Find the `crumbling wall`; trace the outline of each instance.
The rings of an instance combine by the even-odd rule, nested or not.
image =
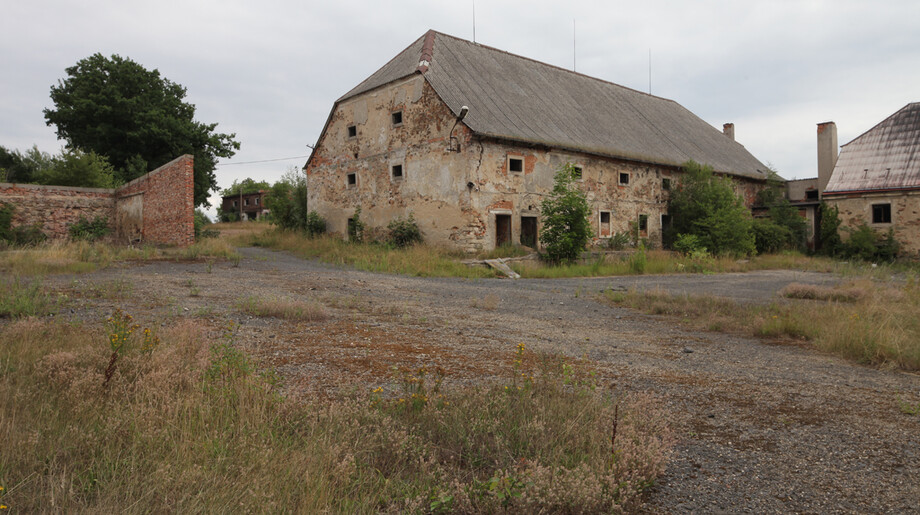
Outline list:
[[[448,137],[456,118],[420,74],[338,103],[306,169],[309,196],[308,205],[326,219],[330,231],[346,235],[348,220],[360,206],[362,221],[372,228],[383,228],[394,218],[413,213],[426,241],[471,252],[493,249],[498,239],[498,216],[505,222],[510,215],[511,243],[520,244],[524,223],[521,217],[536,217],[539,231],[541,202],[552,189],[555,172],[569,162],[582,168],[581,184],[592,207],[592,223],[599,238],[630,230],[643,217],[647,222],[640,235],[654,245],[660,245],[669,192],[665,182],[676,188],[680,173],[677,167],[656,166],[474,136],[461,121],[454,131],[460,151],[448,151]],[[760,186],[754,181],[734,180],[737,189],[750,207]],[[520,172],[509,169],[509,156],[521,160]],[[394,112],[401,112],[401,124],[393,123]],[[399,167],[399,176],[394,175],[393,166]]]
[[[38,225],[49,238],[60,239],[69,237],[69,227],[82,217],[91,220],[104,215],[120,241],[185,246],[194,243],[194,227],[193,223],[194,197],[193,157],[187,154],[115,190],[104,189],[0,183],[0,203],[8,203],[14,206],[13,225]]]
[[[889,229],[893,229],[895,238],[901,243],[901,252],[905,255],[917,257],[920,253],[920,191],[906,191],[899,192],[860,194],[843,197],[825,195],[824,200],[827,204],[838,207],[841,224],[840,236],[845,240],[849,238],[849,230],[854,230],[864,223],[881,234],[886,234]],[[872,208],[873,204],[886,204],[890,204],[891,218],[891,223],[873,223],[873,217]]]
[[[100,216],[106,217],[112,226],[114,209],[112,199],[113,189],[82,188],[25,184],[0,183],[0,204],[10,204],[14,207],[12,225],[17,226],[22,225],[40,227],[43,233],[51,239],[60,239],[69,237],[69,227],[83,217],[91,221]]]
[[[133,219],[135,224],[140,210],[140,241],[145,243],[184,246],[194,244],[194,161],[192,155],[184,155],[117,189],[114,194],[116,218],[124,224]],[[129,242],[137,240],[136,225],[132,225],[131,231],[123,224],[118,233]]]

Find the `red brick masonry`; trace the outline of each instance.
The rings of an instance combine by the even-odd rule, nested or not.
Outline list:
[[[24,184],[0,183],[0,203],[9,203],[15,206],[13,225],[40,225],[44,233],[50,238],[69,238],[68,228],[82,216],[90,220],[98,216],[105,216],[114,230],[116,199],[139,194],[143,195],[143,217],[141,241],[145,243],[184,246],[194,243],[194,190],[193,155],[184,155],[117,189],[81,188]]]

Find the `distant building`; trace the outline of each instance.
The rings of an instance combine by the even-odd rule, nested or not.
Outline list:
[[[228,213],[235,213],[239,220],[256,220],[269,213],[269,211],[265,206],[265,199],[268,193],[265,189],[257,192],[223,196],[221,207],[223,212]]]
[[[385,227],[392,219],[413,213],[426,240],[469,251],[488,250],[505,243],[537,247],[541,226],[540,204],[553,187],[554,172],[567,162],[578,166],[578,182],[589,199],[595,235],[604,239],[635,226],[642,237],[660,246],[662,230],[669,222],[666,209],[670,191],[680,181],[682,164],[691,159],[712,166],[717,173],[729,176],[749,207],[765,184],[767,167],[734,140],[734,126],[728,123],[721,132],[675,102],[431,30],[336,102],[305,167],[310,207],[326,219],[330,230],[344,235],[357,206],[362,209],[361,219],[371,227]]]
[[[842,147],[838,157],[836,126],[832,121],[818,125],[818,174],[817,183],[821,200],[838,208],[842,227],[855,228],[864,224],[882,233],[893,229],[895,237],[902,245],[902,252],[917,256],[920,252],[920,103],[911,103]],[[844,239],[848,236],[844,230],[841,235]]]

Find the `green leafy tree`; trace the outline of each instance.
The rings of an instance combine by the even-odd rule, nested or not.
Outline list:
[[[265,206],[270,210],[272,223],[284,229],[307,230],[308,212],[306,176],[296,168],[292,168],[278,181],[272,185],[265,201]]]
[[[819,223],[818,252],[823,255],[832,256],[839,255],[844,249],[839,232],[841,221],[839,217],[839,209],[822,201],[819,206]]]
[[[36,145],[23,154],[16,150],[9,150],[0,146],[0,182],[27,183],[34,183],[37,175],[54,166],[54,158],[46,152],[40,151]]]
[[[585,193],[575,185],[575,174],[580,170],[570,163],[557,170],[554,179],[553,191],[541,203],[541,212],[543,219],[543,230],[539,238],[545,250],[545,258],[552,263],[573,262],[582,252],[593,234],[590,222],[590,210]]]
[[[230,187],[222,191],[222,196],[238,195],[241,194],[256,193],[261,190],[269,190],[273,187],[267,181],[256,181],[250,178],[246,178],[241,181],[234,181]]]
[[[755,251],[755,242],[752,227],[752,216],[734,190],[729,179],[716,176],[711,166],[699,164],[691,160],[683,165],[685,173],[678,185],[672,192],[668,211],[672,221],[670,242],[678,237],[689,234],[696,236],[699,244],[713,254],[750,255]]]
[[[66,141],[70,148],[93,152],[107,157],[118,173],[120,182],[127,182],[184,154],[194,154],[195,181],[194,196],[196,205],[209,205],[207,199],[209,191],[218,189],[214,170],[218,159],[231,157],[239,147],[234,134],[215,133],[217,124],[205,124],[194,120],[195,106],[184,101],[187,89],[160,76],[159,70],[148,70],[132,60],[115,55],[108,58],[97,52],[66,69],[67,77],[51,88],[51,98],[55,108],[43,110],[47,124],[55,126],[58,137]]]
[[[805,250],[807,235],[807,222],[799,213],[797,209],[790,203],[785,194],[785,182],[776,171],[771,168],[768,173],[766,185],[758,194],[758,205],[767,208],[769,222],[755,222],[755,233],[758,252],[773,252],[783,249],[792,249]]]
[[[92,152],[84,152],[77,149],[65,149],[60,156],[55,156],[50,167],[40,169],[35,172],[33,178],[37,184],[98,188],[111,188],[117,185],[116,173],[105,157]]]

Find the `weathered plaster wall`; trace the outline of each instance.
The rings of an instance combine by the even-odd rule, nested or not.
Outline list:
[[[0,203],[8,203],[14,206],[12,225],[39,226],[44,234],[52,239],[69,238],[69,226],[78,221],[81,216],[91,221],[99,216],[105,217],[113,224],[114,205],[112,199],[113,189],[81,188],[24,184],[0,183]]]
[[[842,227],[857,228],[864,223],[880,233],[887,233],[888,229],[893,227],[895,237],[902,245],[901,249],[902,253],[915,257],[920,255],[920,191],[899,192],[868,194],[861,194],[843,198],[836,196],[825,196],[825,202],[838,208]],[[891,203],[891,223],[872,223],[872,204]],[[845,241],[848,237],[848,232],[844,230],[839,232]]]
[[[81,217],[91,220],[99,216],[107,217],[119,240],[185,246],[194,243],[193,206],[194,199],[193,157],[187,154],[115,190],[0,183],[0,203],[11,203],[14,207],[13,225],[38,225],[50,239],[69,238],[69,227]]]
[[[428,243],[445,244],[471,252],[494,248],[497,238],[497,216],[510,215],[512,243],[521,243],[522,216],[539,216],[540,203],[552,188],[555,171],[570,161],[583,169],[582,184],[592,207],[592,222],[599,237],[629,230],[631,222],[638,222],[640,215],[647,215],[647,229],[640,234],[656,246],[661,244],[662,215],[666,214],[668,194],[662,183],[667,178],[675,188],[680,172],[675,168],[642,164],[547,149],[511,142],[475,137],[461,122],[453,132],[460,145],[460,152],[448,152],[448,134],[456,119],[420,74],[361,95],[336,106],[329,123],[306,170],[309,194],[308,205],[327,220],[329,230],[345,235],[349,218],[358,206],[362,208],[361,220],[371,228],[384,228],[392,219],[413,213]],[[736,188],[751,206],[761,183],[735,180]],[[509,156],[524,160],[520,173],[509,170]],[[393,125],[392,113],[402,111],[402,124]],[[393,176],[393,166],[402,166],[402,177]],[[602,212],[609,213],[609,222],[601,226]],[[620,174],[628,174],[628,183],[622,183]],[[354,173],[354,184],[349,184],[349,175]]]

